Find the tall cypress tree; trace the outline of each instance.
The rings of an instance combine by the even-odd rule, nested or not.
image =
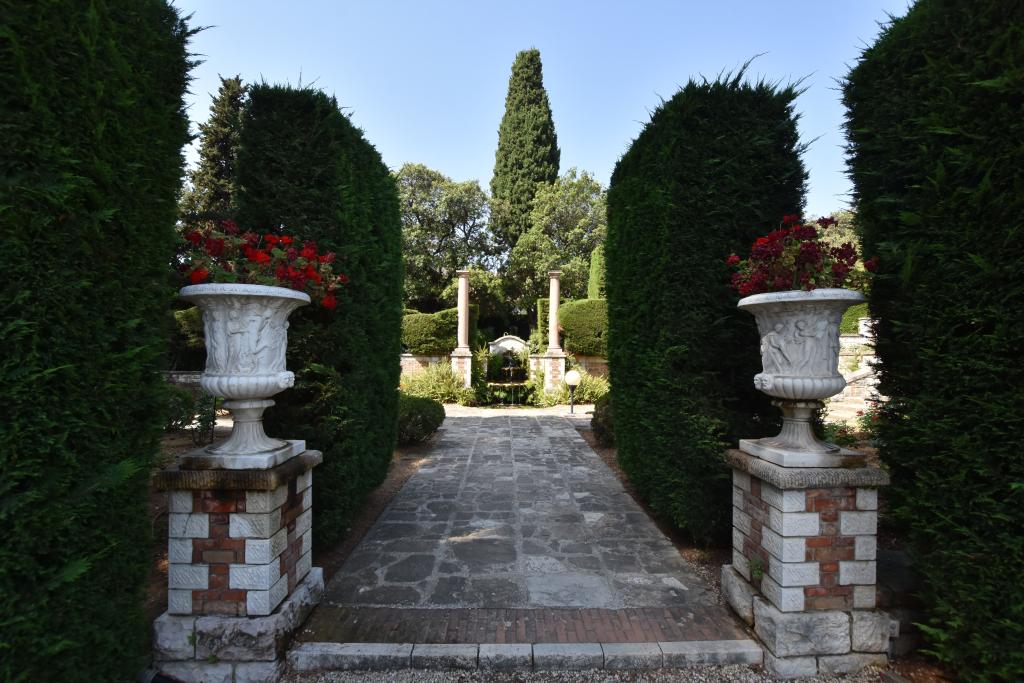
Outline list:
[[[506,108],[499,130],[499,137],[491,186],[493,202],[492,211],[492,232],[507,252],[515,246],[519,237],[528,230],[531,205],[538,183],[553,182],[558,178],[560,153],[547,94],[543,84],[540,50],[530,49],[518,53],[512,68],[506,100]]]
[[[208,121],[200,126],[200,163],[189,174],[190,188],[184,193],[181,203],[181,217],[186,226],[209,219],[218,220],[235,216],[237,185],[235,168],[241,125],[241,117],[248,90],[238,75],[231,78],[221,78],[221,84],[212,102]]]

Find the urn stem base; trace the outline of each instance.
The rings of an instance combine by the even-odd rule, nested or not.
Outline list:
[[[234,420],[231,435],[224,441],[187,453],[178,460],[183,469],[264,469],[273,467],[304,451],[305,441],[275,439],[267,436],[263,426],[263,411],[276,403],[271,399],[227,400],[222,405],[231,411]]]
[[[845,467],[863,463],[863,454],[823,441],[815,435],[811,423],[814,413],[824,405],[819,400],[775,400],[772,404],[779,407],[783,414],[783,425],[779,435],[753,440],[740,440],[740,450],[781,466],[796,467]]]

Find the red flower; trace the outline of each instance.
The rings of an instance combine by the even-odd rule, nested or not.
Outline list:
[[[872,273],[876,272],[878,265],[878,258],[879,257],[875,256],[870,259],[864,262],[864,266],[867,271]]]
[[[271,260],[271,256],[264,251],[256,251],[254,261],[259,264],[268,264]]]
[[[312,242],[306,242],[300,252],[300,256],[306,259],[317,259],[317,251],[316,244]]]
[[[287,251],[286,254],[289,261],[294,261],[298,256],[298,251],[294,247],[290,247]]]
[[[319,263],[332,263],[335,259],[335,252],[327,252],[319,257]]]
[[[735,254],[731,254],[726,260],[727,265],[734,266],[739,264],[741,260],[739,256]]]
[[[194,284],[198,284],[204,281],[209,275],[209,270],[203,267],[198,267],[192,271],[189,275],[190,282]]]
[[[241,236],[249,245],[254,247],[258,244],[260,240],[259,236],[251,232],[247,232]]]
[[[263,239],[266,244],[270,247],[275,246],[279,242],[279,238],[272,234],[266,234]]]
[[[321,301],[321,305],[325,308],[331,310],[335,309],[337,305],[337,301],[335,296],[333,293],[329,293],[323,297]]]
[[[225,240],[223,239],[208,237],[205,241],[205,248],[208,254],[214,258],[218,258],[222,256],[225,248]]]
[[[193,230],[184,235],[184,238],[195,246],[198,246],[202,240],[202,237],[197,231]]]
[[[239,229],[235,221],[229,219],[221,222],[221,227],[224,232],[231,235],[236,235],[239,233]]]
[[[281,244],[286,246],[291,245],[294,241],[292,237],[286,235],[279,238]]]
[[[791,224],[800,223],[801,219],[800,215],[796,214],[787,214],[789,215],[784,215],[782,220],[783,224]]]
[[[350,281],[349,280],[348,276],[344,274],[339,274],[337,277],[337,281],[342,284],[346,284]]]

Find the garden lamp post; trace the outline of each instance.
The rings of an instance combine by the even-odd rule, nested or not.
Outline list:
[[[564,380],[569,388],[570,396],[570,413],[573,414],[574,398],[575,391],[581,380],[581,376],[579,372],[575,370],[571,370],[566,373]]]

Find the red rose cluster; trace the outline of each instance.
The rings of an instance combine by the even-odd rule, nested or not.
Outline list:
[[[337,305],[336,290],[349,281],[345,274],[334,274],[332,265],[337,257],[333,252],[320,253],[316,244],[310,241],[299,243],[294,236],[267,234],[261,236],[251,232],[242,232],[233,220],[224,220],[217,227],[212,224],[201,230],[191,230],[183,236],[189,245],[182,271],[193,285],[205,282],[260,284],[286,287],[307,293],[325,308],[334,309]]]
[[[799,215],[785,215],[780,228],[756,240],[751,247],[750,257],[744,261],[735,253],[726,258],[727,265],[738,268],[732,277],[732,285],[742,297],[760,293],[793,290],[811,290],[821,287],[841,287],[854,285],[856,279],[854,269],[857,259],[856,248],[848,242],[836,247],[830,246],[821,240],[820,232],[836,224],[835,218],[819,218],[815,225],[803,223]],[[874,271],[877,261],[873,259],[864,264],[867,270]]]

